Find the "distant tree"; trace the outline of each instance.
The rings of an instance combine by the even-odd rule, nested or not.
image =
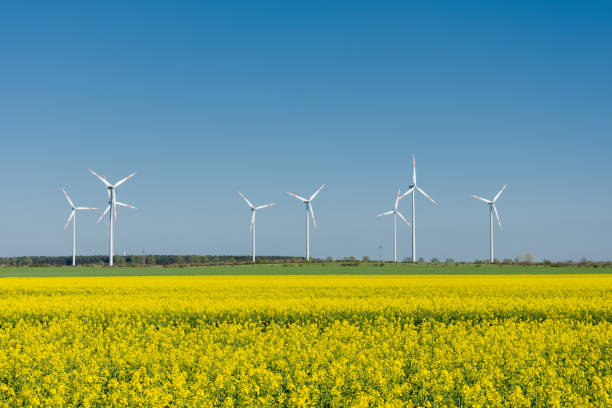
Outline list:
[[[525,256],[525,258],[526,262],[530,263],[534,263],[535,259],[534,255],[530,253],[526,253]]]
[[[431,259],[431,263],[435,264],[439,264],[440,263],[440,259],[436,257],[435,257]]]
[[[407,263],[411,263],[412,261],[412,257],[405,257],[402,262]]]
[[[148,255],[146,258],[146,260],[147,264],[152,265],[156,265],[156,256],[154,255]]]
[[[333,257],[331,256],[329,256],[325,259],[329,262],[332,262],[333,261]]]
[[[424,263],[425,261],[426,260],[422,257],[421,256],[418,260],[418,263]]]
[[[545,259],[544,258],[543,263],[547,265],[551,265],[552,263],[549,259]]]
[[[23,258],[22,263],[23,266],[31,266],[33,263],[32,258],[28,256],[27,256]]]
[[[451,265],[455,263],[454,259],[452,258],[446,258],[445,263],[449,265]]]
[[[368,256],[363,256],[362,261],[365,262],[370,262],[370,257]]]
[[[501,263],[499,259],[498,258],[494,258],[493,263],[495,264],[499,264]]]
[[[200,263],[200,257],[196,255],[192,255],[187,258],[187,262],[190,264],[196,264]]]
[[[179,255],[175,257],[174,263],[179,264],[184,264],[185,262],[184,258],[181,256]]]
[[[586,257],[582,257],[580,260],[581,265],[582,264],[586,264],[588,262]]]
[[[503,261],[504,264],[511,264],[513,263],[512,259],[508,258],[505,258]]]

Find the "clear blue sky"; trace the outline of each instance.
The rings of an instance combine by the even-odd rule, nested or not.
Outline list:
[[[138,211],[120,208],[116,251],[159,253],[244,254],[250,253],[249,211],[236,192],[240,190],[257,205],[275,200],[279,205],[258,214],[258,254],[304,255],[304,206],[284,192],[309,195],[322,183],[328,184],[314,203],[320,228],[310,236],[313,256],[377,256],[381,244],[388,259],[392,249],[392,217],[376,218],[375,214],[391,208],[397,188],[410,186],[410,156],[416,153],[419,185],[441,204],[436,208],[419,195],[417,202],[419,256],[464,259],[488,257],[488,211],[486,205],[471,198],[471,193],[491,197],[505,182],[510,185],[498,202],[504,230],[496,230],[496,256],[503,258],[531,252],[539,259],[612,259],[612,163],[612,7],[609,2],[459,2],[416,4],[405,2],[219,2],[214,6],[196,2],[12,2],[4,3],[0,15],[0,133],[1,141],[0,256],[67,255],[71,250],[71,233],[61,230],[70,211],[59,188],[64,186],[77,204],[105,207],[106,196],[103,185],[86,171],[90,167],[115,181],[136,170],[137,175],[118,189],[118,199],[140,207]],[[106,225],[94,223],[98,213],[79,215],[79,254],[106,254]],[[410,230],[399,225],[399,257],[410,256]],[[403,201],[399,209],[409,215],[409,201]]]

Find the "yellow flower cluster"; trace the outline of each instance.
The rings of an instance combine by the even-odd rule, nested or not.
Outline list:
[[[200,407],[612,407],[612,279],[609,275],[463,276],[342,276],[276,276],[37,278],[6,279],[0,280],[0,406],[79,407],[125,406],[152,407],[175,406]]]

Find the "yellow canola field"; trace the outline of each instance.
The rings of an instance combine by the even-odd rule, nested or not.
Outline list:
[[[8,278],[0,280],[0,406],[81,407],[123,406],[252,407],[612,407],[612,276],[606,275],[440,276],[336,276],[101,277],[95,278]]]

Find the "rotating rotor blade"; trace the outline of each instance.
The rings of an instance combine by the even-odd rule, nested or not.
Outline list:
[[[314,213],[312,206],[312,205],[307,206],[309,207],[309,208],[315,229],[317,228],[317,225]]]
[[[501,224],[499,215],[497,210],[495,204],[491,204],[492,207],[495,213],[500,230],[501,228],[502,230],[502,226]]]
[[[109,204],[101,215],[96,222],[100,222],[105,215],[107,214],[110,209],[110,204]]]
[[[413,159],[413,185],[416,186],[416,166],[415,161],[415,157],[414,153],[412,157]]]
[[[116,201],[115,200],[115,204],[121,206],[134,209],[137,209],[137,207],[124,203]]]
[[[413,192],[414,191],[414,187],[410,187],[409,190],[408,190],[403,194],[399,197],[399,201],[400,200],[406,196],[407,195]]]
[[[66,229],[70,223],[74,216],[76,211],[74,208],[71,212],[69,217],[66,223],[65,222],[64,230],[66,230]]]
[[[391,211],[384,212],[380,214],[377,215],[377,217],[393,214],[395,210],[389,210]]]
[[[255,206],[255,210],[258,210],[269,207],[273,206],[277,203],[268,203],[270,204],[263,205],[256,207]]]
[[[133,173],[117,182],[113,187],[117,187],[122,184],[126,181],[128,180],[136,174],[136,172],[133,172]]]
[[[311,201],[318,195],[320,191],[324,188],[325,184],[324,184],[320,186],[310,198],[309,201]]]
[[[438,205],[436,201],[434,200],[426,193],[419,187],[417,185],[416,189],[420,192],[431,201],[436,205]]]
[[[480,200],[488,204],[492,204],[492,201],[486,199],[476,195],[472,195],[472,197]]]
[[[79,210],[98,210],[98,208],[84,207],[77,207],[74,209]]]
[[[114,208],[114,214],[115,224],[117,221],[117,205],[115,205]]]
[[[95,172],[91,169],[88,170],[93,174],[99,179],[108,187],[112,187],[112,185],[104,178],[100,176]]]
[[[251,209],[255,208],[249,200],[240,192],[237,193],[244,199],[244,200]]]
[[[410,227],[411,227],[411,225],[403,215],[398,211],[397,212],[397,213],[404,222]]]
[[[74,203],[72,201],[66,192],[63,187],[61,189],[63,192],[67,200],[72,208],[74,209],[75,207]]]
[[[507,184],[505,184],[492,200],[494,204],[496,202],[499,197],[505,189],[507,186]]]
[[[401,188],[398,188],[398,190],[395,202],[394,208],[397,209],[400,198],[400,192]]]
[[[256,211],[252,211],[252,216],[251,220],[250,229],[248,230],[252,231],[254,225],[255,219]]]
[[[289,195],[294,197],[304,202],[307,202],[310,201],[302,197],[292,193],[288,192],[286,193],[289,194]]]

